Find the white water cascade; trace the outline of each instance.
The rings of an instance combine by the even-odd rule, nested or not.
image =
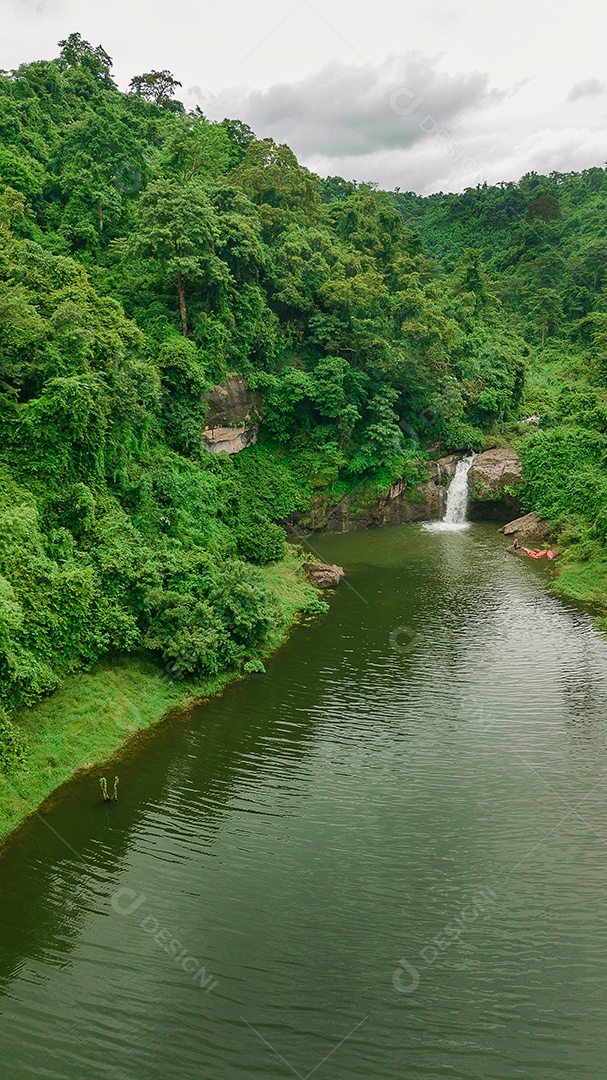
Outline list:
[[[469,527],[467,519],[468,483],[468,473],[474,459],[474,455],[470,455],[461,459],[457,464],[455,472],[448,489],[446,510],[443,520],[425,523],[423,528],[428,531],[460,531]]]

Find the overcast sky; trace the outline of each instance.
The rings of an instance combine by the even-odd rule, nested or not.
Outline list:
[[[607,161],[607,66],[605,60],[607,8],[597,0],[571,2],[538,0],[431,0],[414,4],[389,0],[225,0],[220,4],[189,0],[0,0],[0,68],[11,69],[26,61],[57,56],[57,41],[76,30],[94,45],[101,44],[114,59],[114,77],[124,90],[134,74],[166,67],[183,83],[181,98],[188,107],[199,104],[210,118],[237,117],[249,123],[259,136],[289,142],[302,162],[319,172],[421,192],[459,190],[479,182],[518,179],[525,171],[575,170]]]

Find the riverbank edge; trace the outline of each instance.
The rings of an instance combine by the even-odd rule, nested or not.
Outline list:
[[[441,457],[428,458],[424,465],[425,479],[410,487],[404,479],[394,482],[391,487],[379,492],[373,485],[361,486],[334,503],[329,502],[323,494],[318,494],[305,512],[282,522],[291,537],[303,539],[316,533],[359,531],[391,525],[417,524],[438,519],[441,507],[441,493],[445,500],[457,461],[467,452],[461,449]],[[559,552],[559,559],[553,566],[554,577],[549,581],[549,588],[558,598],[582,608],[589,614],[598,630],[607,634],[607,554],[597,548],[591,555],[580,556],[575,544],[563,545],[557,521],[548,521],[551,545]],[[469,492],[468,515],[473,523],[495,523],[496,529],[521,515],[537,509],[525,496],[523,475],[518,483],[486,485]],[[488,436],[485,448],[476,455],[477,459],[494,455],[519,458],[524,472],[526,432],[511,439],[494,440]]]
[[[77,774],[98,769],[140,735],[178,712],[186,714],[195,706],[222,692],[228,684],[246,676],[231,671],[203,681],[174,680],[152,654],[142,652],[106,657],[91,670],[70,675],[54,693],[30,709],[18,711],[15,718],[26,738],[28,750],[24,766],[10,776],[0,775],[0,851],[34,813],[42,813],[54,803],[61,788]],[[279,563],[262,568],[266,582],[278,599],[281,617],[265,643],[262,656],[266,659],[282,646],[301,617],[307,604],[319,599],[319,590],[306,579],[300,568],[308,555],[290,547],[287,557]],[[99,784],[92,775],[91,783]]]

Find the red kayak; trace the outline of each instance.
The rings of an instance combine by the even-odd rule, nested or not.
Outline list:
[[[536,559],[547,557],[552,561],[555,557],[555,553],[548,549],[543,550],[538,552],[523,546],[522,551],[530,557]]]

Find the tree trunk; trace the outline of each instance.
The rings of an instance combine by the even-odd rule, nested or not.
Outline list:
[[[99,219],[100,231],[104,231],[104,223],[102,206],[101,202],[101,198],[98,198],[97,203],[98,213]]]
[[[545,317],[542,323],[541,340],[541,345],[544,346],[548,320]]]
[[[187,317],[183,279],[181,270],[178,270],[178,288],[180,312],[181,313],[182,329],[183,335],[187,337],[188,332],[187,323]]]

